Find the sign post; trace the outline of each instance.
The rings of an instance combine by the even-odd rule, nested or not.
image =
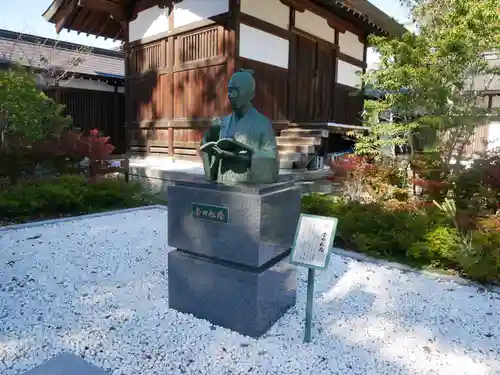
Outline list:
[[[338,221],[337,218],[317,216],[313,215],[301,214],[292,247],[290,259],[292,264],[308,268],[307,295],[305,323],[305,333],[304,342],[308,344],[311,340],[313,308],[314,288],[315,270],[320,269],[324,269],[328,266]]]

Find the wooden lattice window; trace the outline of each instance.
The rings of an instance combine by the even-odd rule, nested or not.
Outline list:
[[[144,46],[139,49],[137,49],[132,52],[131,65],[132,72],[137,73],[142,73],[156,69],[161,68],[162,66],[162,58],[161,54],[162,50],[161,47],[161,43],[157,43],[150,45]]]
[[[223,54],[223,27],[217,27],[210,29],[201,31],[183,36],[179,38],[180,48],[180,64],[184,63],[208,59],[219,56]]]

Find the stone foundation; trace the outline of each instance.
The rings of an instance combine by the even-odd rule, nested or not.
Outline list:
[[[169,304],[171,308],[187,313],[248,336],[259,337],[264,333],[296,302],[296,276],[294,267],[287,262],[300,213],[300,190],[290,176],[281,176],[279,181],[275,184],[250,186],[240,185],[230,186],[206,182],[203,177],[192,176],[174,182],[168,189],[169,204],[168,227],[168,244],[178,249],[169,254]]]

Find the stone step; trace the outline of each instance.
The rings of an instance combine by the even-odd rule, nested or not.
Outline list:
[[[329,131],[325,129],[315,129],[293,128],[289,128],[281,131],[280,134],[281,136],[290,137],[311,137],[328,138],[329,135]]]
[[[317,181],[300,181],[296,183],[300,188],[302,194],[319,193],[326,194],[330,194],[334,192],[333,186],[331,182],[327,180],[321,180]]]
[[[279,136],[275,138],[278,145],[297,145],[302,146],[304,145],[317,146],[321,145],[321,138],[315,137],[301,137],[283,136]]]
[[[278,155],[280,155],[280,161],[297,162],[298,162],[303,158],[303,154],[299,152],[282,152]]]
[[[312,145],[289,145],[283,144],[285,145],[278,145],[278,150],[280,153],[283,152],[297,152],[307,154],[311,154],[315,152],[316,147]]]
[[[294,166],[294,162],[293,161],[281,160],[280,158],[280,165],[279,163],[280,170],[292,170]]]

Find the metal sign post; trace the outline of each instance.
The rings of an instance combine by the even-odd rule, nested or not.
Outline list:
[[[315,269],[325,269],[328,265],[338,221],[336,218],[302,214],[300,217],[293,244],[290,258],[292,264],[308,268],[307,295],[305,323],[305,332],[304,343],[311,343],[314,290]]]

